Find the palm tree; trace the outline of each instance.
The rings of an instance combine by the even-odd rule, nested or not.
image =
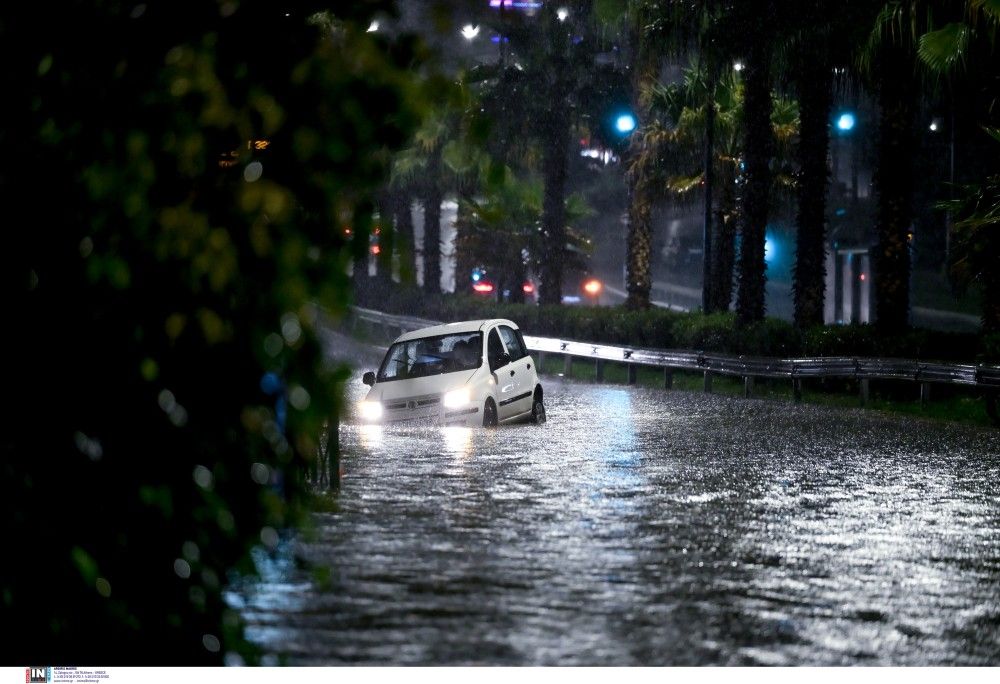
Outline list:
[[[505,12],[495,26],[501,37],[503,50],[497,63],[474,68],[472,77],[482,83],[482,103],[492,126],[487,147],[494,158],[507,164],[518,158],[526,168],[538,168],[543,182],[540,301],[547,304],[561,304],[562,277],[567,241],[566,189],[570,140],[580,103],[593,78],[592,2],[588,0],[566,0],[558,10],[554,3],[546,3],[536,15],[528,18],[520,13]]]
[[[655,200],[670,197],[676,202],[704,201],[707,191],[706,166],[718,182],[711,223],[713,248],[710,266],[709,311],[728,310],[732,298],[735,249],[739,210],[737,190],[745,181],[741,170],[743,137],[741,128],[743,105],[743,86],[738,72],[732,69],[722,73],[713,87],[703,67],[694,65],[685,70],[682,82],[653,88],[650,94],[650,118],[639,134],[642,152],[633,159],[633,166],[641,166],[650,178]],[[775,141],[775,172],[772,176],[772,194],[787,203],[790,188],[794,186],[794,179],[789,170],[792,159],[792,142],[798,135],[798,108],[796,103],[773,92],[771,127]],[[708,166],[703,162],[704,143],[709,127],[714,132],[713,162]],[[715,113],[713,126],[708,125],[710,110]]]
[[[647,137],[636,131],[631,140],[627,175],[629,204],[626,267],[626,309],[645,309],[650,308],[652,235],[652,208],[655,197],[652,178],[654,170],[646,160]],[[655,30],[651,30],[653,10],[647,2],[628,2],[628,32],[632,50],[631,80],[633,110],[638,118],[647,128],[652,119],[650,98],[659,76],[660,54],[654,47],[656,38]]]
[[[423,290],[428,293],[440,293],[441,257],[440,228],[441,205],[445,191],[445,168],[442,161],[443,148],[454,125],[453,116],[438,112],[428,116],[415,134],[411,145],[396,156],[393,163],[391,179],[391,186],[404,195],[413,193],[422,204],[424,210],[422,255],[423,259]]]
[[[523,300],[522,285],[526,279],[528,268],[537,273],[544,264],[543,208],[544,186],[537,178],[526,178],[507,169],[501,181],[488,184],[479,195],[462,197],[459,203],[459,219],[460,235],[458,248],[473,264],[486,266],[497,286],[498,291],[510,290],[512,302]],[[560,259],[565,265],[581,269],[586,267],[580,257],[590,252],[590,242],[570,227],[591,211],[580,195],[571,195],[566,199],[567,241]]]
[[[775,25],[776,9],[774,0],[770,0],[758,6],[737,10],[735,14],[742,14],[745,31],[742,45],[744,52],[742,77],[744,82],[743,143],[745,182],[742,187],[740,212],[742,238],[738,266],[737,322],[745,324],[763,319],[765,311],[765,276],[764,244],[770,206],[771,174],[770,166],[774,145],[771,123],[772,105],[772,60],[777,33]]]
[[[828,160],[830,136],[830,119],[833,96],[833,29],[837,8],[822,0],[807,0],[801,7],[790,53],[794,83],[800,109],[800,133],[796,151],[798,167],[796,227],[797,231],[796,250],[793,274],[794,322],[797,327],[804,328],[823,324],[825,285],[826,227],[826,196],[829,177]]]
[[[956,232],[951,255],[950,271],[953,279],[961,289],[975,283],[981,288],[983,296],[982,325],[984,332],[993,333],[1000,332],[1000,265],[997,260],[1000,253],[1000,173],[995,173],[980,183],[972,184],[961,188],[960,196],[954,200],[942,203],[942,207],[948,209],[955,218],[952,228]],[[987,133],[1000,144],[1000,129],[987,129]]]
[[[404,239],[413,240],[412,218],[409,213],[410,198],[417,197],[424,208],[423,265],[423,290],[428,293],[439,294],[441,273],[441,205],[447,193],[470,194],[479,186],[487,174],[489,159],[476,136],[469,130],[473,126],[470,112],[476,109],[476,100],[465,79],[461,77],[446,94],[437,109],[428,114],[408,147],[394,157],[389,189],[401,197],[404,204],[396,206],[397,225],[402,229]]]
[[[1000,164],[994,164],[994,172],[982,180],[958,188],[957,197],[937,205],[947,210],[953,221],[947,229],[954,234],[948,267],[953,282],[961,291],[974,284],[979,286],[983,294],[982,325],[984,332],[1000,333],[1000,210]],[[959,13],[948,17],[952,20],[919,36],[917,50],[920,61],[933,75],[950,79],[954,90],[958,76],[964,75],[966,65],[974,61],[978,64],[995,64],[993,36],[1000,26],[1000,5],[982,0],[967,0]],[[984,125],[986,133],[1000,144],[1000,129]],[[991,73],[987,72],[983,78],[994,80],[991,84],[995,90],[998,75],[995,65]],[[992,112],[982,112],[981,116],[990,117]]]

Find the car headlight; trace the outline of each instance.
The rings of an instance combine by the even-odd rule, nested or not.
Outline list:
[[[373,421],[381,418],[383,412],[382,403],[375,401],[361,401],[359,405],[360,412],[362,419]]]
[[[458,408],[467,405],[470,401],[470,392],[468,388],[464,388],[462,389],[454,390],[446,393],[443,398],[443,405],[447,408]]]

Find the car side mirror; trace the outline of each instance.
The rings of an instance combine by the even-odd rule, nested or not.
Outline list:
[[[369,371],[364,373],[362,381],[365,385],[372,386],[375,384],[375,372]]]

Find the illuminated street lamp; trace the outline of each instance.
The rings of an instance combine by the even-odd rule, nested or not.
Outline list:
[[[599,297],[603,289],[603,284],[597,278],[590,278],[584,282],[583,289],[586,295],[593,299],[594,303],[598,302]]]
[[[471,41],[478,36],[480,30],[480,26],[475,26],[471,24],[466,24],[461,30],[462,35],[467,41]]]
[[[637,123],[635,116],[630,113],[625,113],[618,116],[615,121],[615,129],[620,133],[626,135],[635,130]]]
[[[843,112],[837,120],[836,124],[838,129],[843,132],[849,132],[854,128],[856,121],[854,114],[850,112]]]

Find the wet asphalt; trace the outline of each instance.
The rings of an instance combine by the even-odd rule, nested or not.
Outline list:
[[[347,421],[341,428],[343,481],[335,512],[314,513],[314,529],[294,536],[277,554],[258,553],[261,579],[235,587],[229,598],[247,620],[247,636],[270,654],[296,664],[553,665],[1000,665],[1000,431],[866,412],[635,387],[587,384],[544,377],[549,423],[491,430],[429,427],[378,428]],[[371,354],[333,339],[360,369],[349,387],[354,400],[364,395],[359,372],[374,365]]]

